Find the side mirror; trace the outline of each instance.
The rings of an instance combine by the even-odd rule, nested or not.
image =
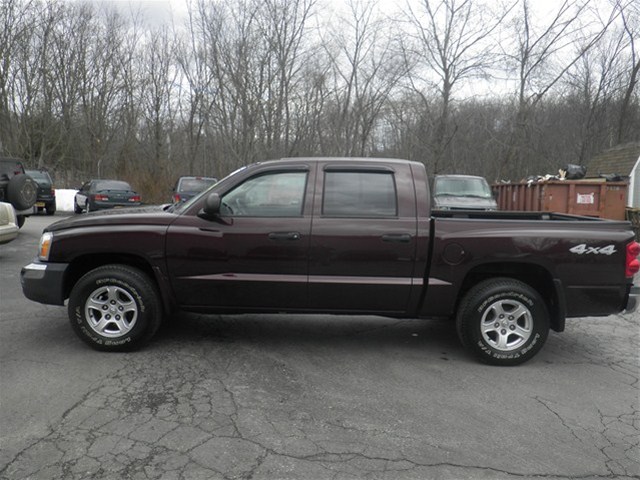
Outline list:
[[[204,207],[202,213],[207,217],[214,217],[218,215],[220,211],[221,201],[220,197],[218,193],[210,193],[206,198]]]

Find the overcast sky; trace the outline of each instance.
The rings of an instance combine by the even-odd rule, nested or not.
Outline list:
[[[106,4],[115,5],[124,10],[141,8],[150,21],[159,23],[170,22],[172,13],[179,16],[186,13],[189,0],[89,0],[99,4]],[[530,9],[535,10],[538,15],[543,16],[558,9],[562,0],[530,0]],[[377,4],[387,4],[392,7],[399,7],[405,3],[403,0],[378,0]],[[318,0],[322,3],[334,4],[336,8],[347,5],[349,0]],[[420,4],[420,0],[414,0],[416,4]],[[387,14],[389,9],[385,7]],[[193,0],[194,3],[198,0]]]

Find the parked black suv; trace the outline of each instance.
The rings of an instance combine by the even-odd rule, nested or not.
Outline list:
[[[38,183],[25,173],[23,165],[19,159],[3,157],[0,157],[0,201],[11,203],[16,211],[19,228],[23,225],[26,217],[34,212],[34,208],[37,198]]]
[[[38,186],[37,197],[35,205],[39,211],[45,210],[47,215],[51,215],[55,214],[56,208],[56,203],[55,190],[53,187],[53,182],[49,173],[45,170],[27,170],[26,174],[33,178],[37,182]]]

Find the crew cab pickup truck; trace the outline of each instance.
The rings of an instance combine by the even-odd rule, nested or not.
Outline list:
[[[182,204],[103,212],[64,219],[44,229],[37,258],[21,270],[23,293],[32,301],[63,306],[68,298],[68,314],[75,333],[93,348],[110,351],[135,349],[152,338],[163,318],[178,309],[201,312],[236,313],[254,312],[360,314],[416,318],[440,317],[454,321],[462,344],[479,359],[489,364],[514,365],[531,359],[544,345],[549,330],[563,331],[566,317],[601,316],[635,308],[640,291],[633,285],[640,249],[627,222],[537,212],[431,212],[427,176],[423,164],[406,160],[347,158],[297,158],[258,163],[238,170],[199,195]]]

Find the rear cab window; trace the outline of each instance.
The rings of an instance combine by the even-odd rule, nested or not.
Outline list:
[[[324,187],[322,209],[322,215],[332,217],[394,217],[398,214],[397,191],[393,171],[355,171],[329,170],[324,172]]]

